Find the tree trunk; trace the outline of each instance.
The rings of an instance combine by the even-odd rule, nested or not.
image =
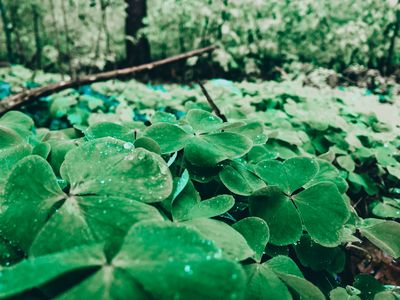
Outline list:
[[[69,34],[69,26],[67,18],[67,8],[65,5],[65,0],[61,1],[61,7],[63,20],[64,30],[66,50],[69,68],[69,75],[73,78],[75,78],[74,73],[74,69],[72,63],[72,56],[70,44],[71,44],[71,40]]]
[[[0,0],[0,12],[3,25],[3,29],[5,34],[6,43],[7,53],[9,63],[13,63],[13,54],[11,36],[12,30],[10,26],[7,14],[6,9],[2,0]]]
[[[393,56],[396,43],[396,39],[399,33],[400,29],[400,10],[397,10],[396,13],[396,19],[391,39],[390,38],[390,43],[389,47],[388,54],[386,62],[385,71],[385,75],[389,75],[391,71]]]
[[[56,65],[58,70],[61,74],[62,80],[64,80],[64,72],[62,68],[61,61],[62,53],[60,37],[60,32],[58,28],[56,13],[55,9],[54,0],[49,0],[51,15],[52,19],[53,33],[55,37],[55,45],[58,52],[58,58],[56,62]]]
[[[39,23],[39,18],[40,18],[39,14],[37,10],[37,6],[33,5],[32,4],[33,24],[34,34],[36,50],[35,56],[36,58],[36,68],[41,70],[42,66],[42,46],[40,34]]]
[[[142,64],[150,61],[150,46],[148,41],[144,36],[139,37],[137,36],[138,32],[144,25],[143,20],[147,13],[147,9],[146,0],[125,0],[127,6],[126,11],[125,29],[126,41],[126,62],[127,66],[133,66]]]

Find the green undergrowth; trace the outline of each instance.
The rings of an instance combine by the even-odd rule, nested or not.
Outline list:
[[[396,299],[396,288],[384,285],[365,273],[346,280],[350,263],[348,249],[352,246],[361,247],[366,240],[396,260],[400,256],[400,209],[399,102],[395,99],[383,102],[377,96],[357,88],[338,89],[305,87],[299,81],[239,83],[219,79],[209,81],[205,86],[229,121],[225,122],[213,113],[197,86],[147,85],[133,81],[110,81],[53,94],[24,109],[24,113],[13,111],[1,116],[0,125],[0,298],[35,299],[205,299]]]

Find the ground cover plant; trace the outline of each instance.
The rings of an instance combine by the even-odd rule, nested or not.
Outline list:
[[[198,86],[142,84],[136,81],[110,81],[68,90],[43,98],[32,106],[4,114],[0,120],[0,298],[23,299],[126,299],[326,299],[398,299],[398,267],[396,259],[400,257],[400,165],[400,107],[395,95],[383,97],[365,89],[304,86],[302,81],[289,79],[282,82],[236,83],[216,78],[205,85],[226,118],[226,122],[213,112]],[[58,79],[45,74],[36,83],[28,70],[17,67],[1,73],[5,94]]]

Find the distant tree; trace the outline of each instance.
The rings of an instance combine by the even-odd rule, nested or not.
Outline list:
[[[138,32],[144,25],[143,20],[147,14],[147,5],[146,0],[125,0],[127,6],[126,9],[125,34],[126,36],[126,64],[130,66],[142,64],[148,62],[150,59],[150,46],[148,41],[146,37],[142,36],[138,36]]]
[[[12,29],[9,22],[5,6],[2,0],[0,0],[0,13],[3,25],[3,28],[5,36],[7,52],[8,61],[13,64],[13,54],[12,43],[11,39]]]

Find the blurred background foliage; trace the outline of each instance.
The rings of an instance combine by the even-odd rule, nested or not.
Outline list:
[[[253,75],[268,78],[275,75],[277,67],[289,70],[298,68],[299,63],[307,63],[336,70],[340,72],[352,65],[359,65],[376,69],[386,74],[399,73],[400,57],[400,42],[395,42],[399,34],[400,6],[397,0],[318,0],[148,0],[0,0],[1,17],[0,60],[33,68],[67,73],[71,75],[115,68],[166,57],[209,44],[216,44],[221,46],[207,63],[207,71],[212,70],[214,76],[222,74],[233,77]],[[129,5],[144,5],[145,17],[139,31],[129,29]],[[139,47],[134,48],[136,56],[146,51],[150,56],[134,61],[126,56],[128,45],[146,41]]]

